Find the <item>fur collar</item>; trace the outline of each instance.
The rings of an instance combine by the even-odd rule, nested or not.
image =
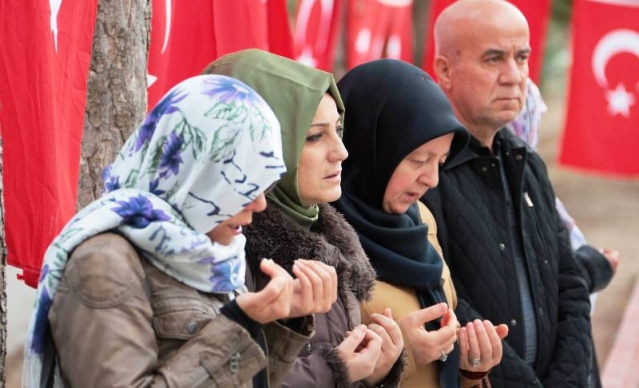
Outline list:
[[[359,301],[370,300],[375,278],[375,272],[362,248],[357,235],[354,230],[331,205],[321,204],[318,219],[309,231],[299,226],[280,212],[275,206],[271,205],[263,212],[253,214],[253,223],[244,230],[247,239],[246,250],[246,258],[251,272],[258,287],[268,281],[259,269],[259,261],[263,258],[270,258],[290,272],[294,262],[297,258],[318,260],[334,267],[337,271],[340,289],[350,289]]]

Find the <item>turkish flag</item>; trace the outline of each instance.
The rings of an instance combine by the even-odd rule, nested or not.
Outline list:
[[[148,94],[148,109],[152,108],[170,88],[183,80],[200,73],[216,56],[217,49],[213,24],[213,0],[192,0],[188,2],[165,0],[153,0],[152,9],[150,44],[147,68]]]
[[[8,264],[23,269],[23,279],[29,285],[36,288],[44,251],[75,212],[88,74],[91,56],[92,41],[97,9],[97,0],[2,0],[0,4],[0,122],[3,146],[3,187],[5,214],[5,233],[8,250]]]
[[[148,63],[148,106],[150,110],[170,88],[183,80],[198,74],[212,61],[225,54],[248,48],[258,48],[289,57],[293,57],[293,44],[286,6],[286,0],[192,0],[187,2],[170,0],[153,0],[153,13],[151,21],[151,40]]]
[[[309,66],[317,68],[325,71],[332,71],[333,67],[336,44],[339,33],[342,4],[342,0],[300,0],[297,7],[293,34],[295,45],[295,54],[294,59]]]
[[[347,67],[350,69],[362,63],[381,58],[389,58],[398,59],[408,62],[413,62],[412,11],[413,0],[351,0],[348,5],[347,61]]]
[[[528,22],[530,30],[530,43],[532,52],[529,61],[529,74],[531,79],[538,84],[541,76],[548,21],[550,16],[551,10],[552,0],[510,0],[510,2],[519,8],[526,18]],[[434,76],[433,66],[434,62],[434,23],[441,12],[447,7],[452,4],[455,0],[432,0],[428,18],[425,40],[424,56],[422,66],[425,71]]]
[[[560,158],[562,164],[588,170],[630,177],[639,177],[639,158],[636,153],[639,148],[639,5],[626,5],[584,0],[575,0],[573,12],[573,61],[570,80],[568,111]]]
[[[287,8],[287,0],[267,0],[267,14],[268,24],[267,22],[269,50],[272,53],[289,58],[294,58],[294,43],[291,29],[290,20]]]

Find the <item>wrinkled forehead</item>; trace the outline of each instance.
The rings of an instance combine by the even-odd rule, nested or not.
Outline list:
[[[462,49],[460,54],[469,53],[482,55],[489,50],[496,50],[511,54],[530,51],[530,36],[528,26],[525,22],[519,21],[510,22],[502,21],[498,23],[491,23],[484,21],[470,26],[459,34],[459,44]]]

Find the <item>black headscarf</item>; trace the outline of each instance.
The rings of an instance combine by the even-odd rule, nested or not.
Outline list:
[[[351,70],[337,84],[345,106],[345,130],[343,140],[350,156],[343,162],[342,181],[342,197],[333,204],[354,227],[379,279],[386,282],[416,290],[421,307],[426,307],[445,301],[441,280],[443,261],[427,239],[427,226],[422,224],[417,204],[412,204],[405,214],[390,214],[384,211],[382,205],[384,193],[393,173],[402,160],[417,148],[434,139],[450,133],[454,136],[447,161],[451,160],[468,144],[469,134],[455,117],[450,104],[444,93],[428,74],[413,65],[397,60],[383,59],[361,65]],[[458,379],[458,353],[456,349],[446,364],[440,363],[440,382],[452,383]],[[426,327],[433,330],[439,327],[434,322]]]

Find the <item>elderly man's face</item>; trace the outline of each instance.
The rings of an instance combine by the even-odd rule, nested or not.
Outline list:
[[[522,109],[525,100],[528,75],[529,39],[528,25],[522,20],[493,20],[482,21],[470,27],[458,44],[460,55],[451,62],[450,85],[449,95],[458,115],[466,124],[486,126],[498,129],[516,118]]]

